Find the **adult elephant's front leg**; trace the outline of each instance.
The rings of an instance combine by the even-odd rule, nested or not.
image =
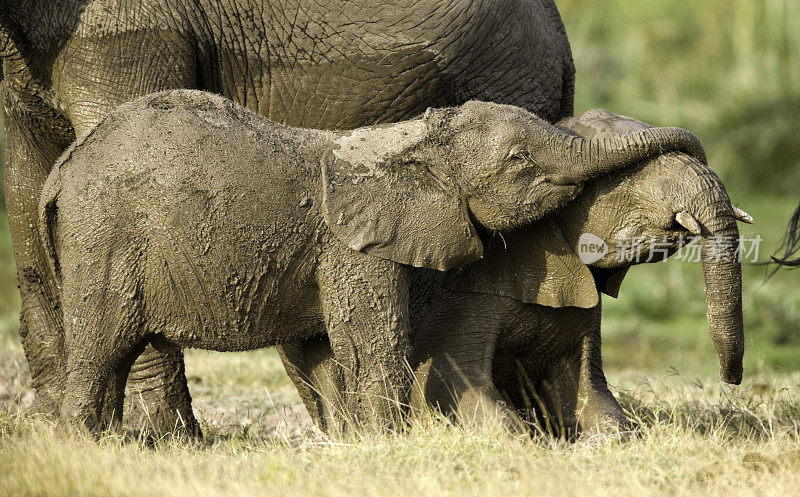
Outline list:
[[[57,158],[73,139],[72,129],[67,120],[46,109],[32,97],[22,98],[10,87],[9,80],[2,83],[5,114],[5,155],[4,178],[5,199],[16,264],[21,299],[20,330],[21,340],[28,362],[36,397],[35,410],[49,414],[58,414],[66,376],[64,371],[63,334],[59,292],[37,229],[37,208],[43,184]]]
[[[342,366],[345,386],[344,402],[349,414],[353,412],[356,422],[383,428],[396,426],[406,407],[411,375],[408,360],[410,350],[409,335],[409,269],[399,264],[356,252],[342,246],[331,249],[320,267],[320,287],[327,332],[335,359]]]

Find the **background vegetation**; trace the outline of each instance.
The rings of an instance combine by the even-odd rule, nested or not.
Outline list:
[[[622,1],[559,0],[559,6],[571,40],[577,68],[576,113],[596,106],[656,124],[682,126],[698,135],[708,151],[711,166],[721,175],[734,202],[752,214],[758,222],[753,226],[741,226],[742,236],[763,238],[759,260],[766,261],[779,245],[789,216],[800,197],[800,3],[789,0],[719,0],[699,2],[673,2],[665,0]],[[673,367],[686,374],[713,373],[715,359],[706,331],[702,275],[698,264],[673,261],[634,268],[626,280],[618,300],[607,299],[604,319],[605,355],[608,366],[661,371]],[[746,366],[747,373],[800,368],[800,273],[782,272],[766,281],[767,268],[752,265],[744,270],[745,322],[748,336]]]
[[[0,494],[131,493],[198,494],[247,493],[266,488],[300,494],[381,494],[445,490],[452,494],[540,493],[639,494],[645,491],[668,494],[782,494],[800,487],[799,422],[800,366],[800,271],[782,271],[767,280],[768,267],[750,265],[744,271],[745,316],[747,337],[745,386],[721,389],[716,374],[716,358],[707,333],[700,264],[674,261],[637,267],[629,273],[619,299],[604,302],[604,353],[607,375],[636,424],[639,433],[625,445],[611,438],[572,443],[515,439],[479,432],[447,429],[443,424],[424,419],[405,435],[331,440],[309,432],[300,412],[290,407],[299,402],[272,350],[228,355],[189,350],[186,363],[193,394],[208,437],[199,447],[160,441],[153,448],[111,437],[99,443],[55,438],[48,423],[17,418],[12,412],[31,400],[24,360],[16,332],[19,303],[5,213],[0,210]],[[665,0],[557,0],[572,43],[578,71],[576,113],[597,106],[652,123],[687,127],[700,137],[734,201],[757,218],[758,225],[741,227],[744,236],[763,238],[759,259],[763,262],[778,247],[789,215],[800,198],[800,3],[793,0],[712,0],[694,3]]]

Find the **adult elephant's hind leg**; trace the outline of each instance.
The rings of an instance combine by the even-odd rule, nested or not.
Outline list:
[[[410,349],[409,336],[409,269],[393,262],[366,255],[342,247],[334,248],[320,267],[320,284],[323,308],[327,330],[334,356],[343,367],[346,407],[350,413],[354,413],[358,422],[385,428],[398,426],[406,407],[412,377],[408,361]]]
[[[37,227],[37,208],[43,184],[54,162],[74,137],[68,123],[62,118],[26,110],[33,106],[22,104],[19,98],[4,81],[2,89],[5,112],[5,153],[4,178],[5,200],[18,277],[21,304],[19,332],[36,394],[34,410],[41,413],[57,415],[62,401],[62,395],[66,377],[63,352],[63,326],[58,292]]]
[[[143,352],[135,361],[128,376],[128,390],[129,408],[126,416],[130,426],[151,431],[158,435],[173,433],[202,437],[201,429],[192,409],[191,399],[186,378],[183,353],[179,351],[171,352],[162,352],[147,344]]]

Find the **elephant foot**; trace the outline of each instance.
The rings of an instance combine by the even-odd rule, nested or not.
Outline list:
[[[630,422],[617,401],[607,389],[601,390],[592,390],[585,395],[585,399],[576,413],[581,434],[622,434],[626,439],[632,430]]]
[[[506,405],[496,394],[491,386],[482,388],[471,388],[462,393],[458,401],[455,411],[456,421],[462,426],[481,429],[492,429],[499,427],[512,434],[519,434],[528,433],[529,429],[526,423],[510,409]]]
[[[28,412],[34,414],[57,418],[60,413],[66,380],[65,369],[63,365],[63,354],[55,355],[56,351],[43,346],[41,342],[45,340],[43,333],[30,333],[24,316],[21,316],[19,332],[32,380],[31,385],[35,393],[34,403]]]
[[[148,345],[131,368],[128,378],[128,408],[125,414],[126,424],[138,432],[150,433],[159,436],[171,434],[191,437],[203,437],[200,425],[193,412],[191,405],[191,399],[185,375],[183,356],[181,352],[163,353]]]

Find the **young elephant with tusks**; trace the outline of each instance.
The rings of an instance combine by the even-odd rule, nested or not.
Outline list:
[[[692,235],[698,236],[706,286],[709,329],[719,357],[721,378],[727,383],[741,382],[744,344],[737,220],[752,223],[750,216],[732,205],[721,181],[701,159],[673,151],[590,181],[576,199],[537,222],[492,238],[485,244],[484,259],[443,273],[419,270],[412,275],[411,312],[412,362],[418,380],[412,405],[428,403],[469,423],[499,417],[514,428],[520,427],[520,419],[538,419],[556,433],[594,429],[613,430],[628,427],[626,416],[606,385],[600,351],[601,307],[598,291],[615,296],[630,265],[664,260]],[[341,373],[331,357],[324,335],[301,344],[282,345],[283,360],[315,422],[323,429],[335,429],[340,421]],[[559,122],[566,131],[579,136],[603,139],[648,129],[649,125],[597,109]],[[581,244],[590,241],[604,249],[581,253]]]
[[[479,259],[484,251],[471,218],[489,231],[523,227],[575,197],[584,181],[665,150],[680,150],[703,157],[697,138],[679,128],[650,129],[605,140],[583,140],[554,127],[520,108],[479,102],[429,112],[416,120],[339,132],[297,129],[274,124],[223,98],[199,91],[180,90],[147,96],[120,107],[66,151],[47,180],[40,203],[40,229],[58,279],[64,319],[67,378],[61,415],[65,423],[94,430],[118,420],[129,366],[148,342],[161,349],[193,347],[225,351],[254,349],[327,333],[335,359],[344,366],[345,407],[359,420],[383,426],[392,420],[397,406],[406,401],[409,380],[406,368],[409,351],[409,265],[444,270]],[[108,382],[114,393],[110,419],[100,419]]]

